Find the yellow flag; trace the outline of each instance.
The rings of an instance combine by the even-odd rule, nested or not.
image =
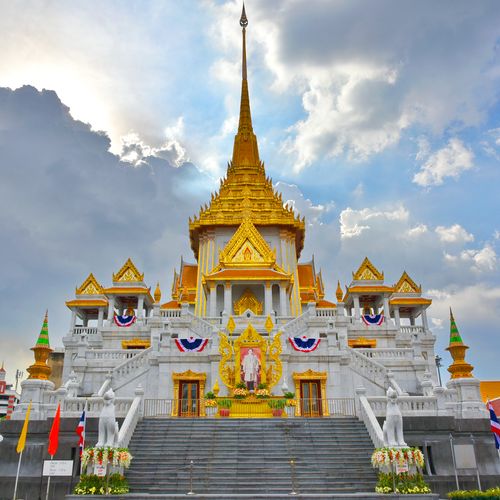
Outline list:
[[[28,406],[25,419],[21,433],[18,442],[17,447],[16,449],[17,453],[21,453],[24,449],[25,446],[28,429],[28,425],[31,408],[31,400]]]

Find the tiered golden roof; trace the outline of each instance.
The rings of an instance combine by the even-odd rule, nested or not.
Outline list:
[[[291,207],[284,207],[281,194],[274,191],[271,178],[266,177],[264,165],[259,158],[257,139],[253,131],[249,98],[246,61],[246,27],[248,23],[244,9],[240,21],[243,31],[242,82],[242,88],[238,131],[235,137],[232,160],[228,166],[226,177],[221,180],[219,192],[212,194],[210,204],[200,208],[199,215],[189,219],[189,226],[191,247],[196,257],[198,257],[199,240],[200,234],[203,230],[214,226],[239,226],[245,218],[250,218],[256,226],[279,226],[291,230],[295,237],[296,250],[298,258],[304,245],[305,229],[305,219],[295,215]]]

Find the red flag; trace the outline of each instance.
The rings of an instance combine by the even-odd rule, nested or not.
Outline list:
[[[59,440],[60,416],[60,403],[58,405],[52,426],[50,431],[49,438],[48,453],[52,458],[56,453],[58,448]]]

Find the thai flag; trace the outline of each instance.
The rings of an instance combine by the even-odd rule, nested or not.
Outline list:
[[[493,432],[495,440],[495,444],[497,449],[500,449],[500,424],[498,418],[495,413],[493,407],[489,401],[488,402],[488,407],[490,414],[490,419],[491,431]]]
[[[367,326],[371,326],[376,325],[374,326],[379,326],[383,323],[384,319],[384,315],[380,314],[373,315],[367,314],[366,314],[362,316],[362,320]]]
[[[302,352],[311,352],[315,350],[318,346],[320,342],[320,338],[308,337],[304,335],[300,337],[289,337],[290,343],[294,349],[294,350]]]
[[[86,416],[86,404],[85,406],[76,429],[76,433],[79,437],[79,451],[80,457],[82,456],[85,444],[85,438]]]
[[[176,344],[178,348],[181,352],[199,352],[203,351],[207,344],[209,339],[204,339],[200,337],[191,336],[187,338],[178,339],[174,339]]]

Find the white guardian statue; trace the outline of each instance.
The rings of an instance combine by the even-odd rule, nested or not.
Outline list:
[[[104,405],[99,417],[98,441],[95,447],[115,447],[118,440],[118,423],[116,422],[114,401],[116,396],[111,388],[103,395]]]
[[[398,396],[395,390],[390,386],[387,391],[387,400],[386,419],[383,425],[383,430],[384,446],[389,447],[395,447],[399,448],[408,446],[407,445],[404,440],[403,431],[403,425],[402,414],[398,402]]]

